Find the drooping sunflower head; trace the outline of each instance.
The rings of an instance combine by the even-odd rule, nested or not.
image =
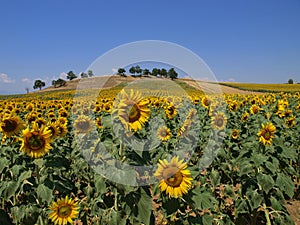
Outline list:
[[[250,109],[251,114],[256,114],[260,111],[260,107],[257,105],[255,104],[251,106]]]
[[[286,119],[286,125],[290,128],[292,128],[296,123],[295,118],[296,117],[292,115],[292,116]]]
[[[157,136],[160,140],[164,141],[168,141],[166,140],[170,139],[171,135],[171,130],[165,126],[161,127],[160,127],[157,132]]]
[[[183,160],[179,161],[178,156],[177,158],[176,156],[172,158],[170,162],[169,163],[166,159],[162,160],[159,160],[158,168],[154,174],[155,177],[160,180],[159,186],[162,192],[164,192],[165,191],[168,196],[177,198],[183,195],[183,194],[187,194],[189,189],[191,188],[192,184],[191,182],[193,179],[190,172],[187,168],[187,164],[183,162]]]
[[[25,124],[23,122],[20,118],[21,117],[15,116],[7,116],[9,117],[5,117],[0,123],[0,132],[2,132],[3,133],[5,137],[10,137],[19,133],[20,133],[21,130],[25,128]]]
[[[148,120],[150,116],[149,100],[145,99],[141,98],[141,97],[140,93],[136,92],[136,94],[135,94],[132,89],[129,95],[124,91],[121,92],[121,98],[119,103],[117,107],[114,111],[117,112],[117,116],[127,130],[134,130],[135,132],[141,129]]]
[[[201,104],[203,107],[208,109],[211,103],[211,101],[208,97],[204,96],[202,99]]]
[[[165,113],[167,118],[169,119],[173,119],[178,113],[176,107],[172,104],[168,104],[165,108]]]
[[[46,129],[51,131],[51,139],[55,139],[58,135],[59,137],[59,132],[57,126],[57,122],[48,122],[46,128]]]
[[[234,129],[231,134],[231,137],[236,140],[238,138],[239,134],[239,130],[235,129]]]
[[[270,145],[272,142],[273,137],[274,139],[275,130],[276,132],[276,127],[270,122],[269,121],[266,125],[262,124],[262,128],[257,134],[259,137],[259,142],[263,143],[265,145]]]
[[[241,120],[242,122],[246,122],[249,116],[249,114],[250,113],[246,112],[242,115]]]
[[[223,112],[219,112],[214,116],[212,118],[212,127],[218,130],[223,130],[225,128],[227,121],[227,119],[224,113]]]
[[[95,122],[95,123],[97,127],[97,128],[101,129],[103,127],[102,122],[102,118],[100,117],[98,117]]]
[[[58,132],[57,136],[62,137],[67,134],[68,130],[67,128],[67,124],[66,123],[64,124],[60,123],[56,123],[56,127],[58,131]]]
[[[49,217],[54,224],[65,225],[69,222],[71,224],[72,224],[74,219],[76,219],[79,213],[79,209],[78,202],[77,202],[71,198],[67,198],[69,197],[67,196],[64,198],[58,199],[57,202],[53,201],[50,207],[49,208],[50,212],[48,217]]]
[[[51,147],[50,143],[51,141],[51,131],[46,129],[45,128],[44,126],[40,127],[35,122],[31,130],[28,126],[25,130],[22,131],[23,138],[22,136],[22,144],[20,150],[23,151],[31,157],[34,158],[39,158],[50,151]]]
[[[75,132],[76,134],[81,133],[90,133],[93,128],[94,122],[93,124],[93,120],[89,117],[84,115],[80,115],[75,121],[74,124]]]

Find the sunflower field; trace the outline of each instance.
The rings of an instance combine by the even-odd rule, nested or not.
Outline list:
[[[77,93],[73,91],[51,92],[12,96],[2,96],[0,100],[0,224],[41,225],[56,224],[60,225],[73,224],[81,225],[100,224],[124,225],[185,224],[205,225],[218,224],[295,224],[286,207],[287,200],[300,200],[300,119],[300,92],[289,92],[241,95],[237,94],[210,95],[190,89],[187,94],[150,90],[143,86],[139,89],[121,87],[103,90],[94,98],[94,91],[84,91]]]

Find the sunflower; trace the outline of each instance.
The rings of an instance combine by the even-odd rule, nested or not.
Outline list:
[[[167,118],[170,119],[174,118],[177,114],[177,111],[174,105],[172,104],[168,104],[165,109],[165,113]]]
[[[76,119],[74,125],[76,134],[77,133],[89,133],[92,129],[94,124],[93,123],[92,119],[87,116],[83,115],[80,116]]]
[[[236,129],[234,129],[231,134],[231,137],[236,140],[237,139],[239,135],[239,131]]]
[[[260,107],[255,104],[251,106],[250,109],[251,114],[256,114],[260,111]]]
[[[259,137],[259,142],[263,143],[265,145],[270,145],[272,141],[273,137],[274,139],[274,134],[276,130],[276,127],[270,122],[269,121],[266,125],[262,124],[262,129],[257,134]]]
[[[129,94],[124,91],[121,92],[121,98],[120,102],[114,112],[117,112],[118,117],[127,130],[134,130],[135,132],[141,129],[148,120],[150,116],[149,101],[146,99],[142,99],[140,93],[138,92],[133,92],[133,90],[131,90],[130,94]]]
[[[65,123],[66,124],[58,123],[57,122],[56,127],[58,131],[58,132],[57,136],[62,137],[66,134],[67,134],[68,130],[67,128],[67,124]]]
[[[214,116],[212,118],[212,124],[213,128],[220,130],[223,130],[224,129],[227,122],[227,119],[224,113],[223,112],[219,112]]]
[[[187,134],[189,130],[191,125],[191,121],[189,120],[185,120],[182,126],[178,129],[177,136],[180,137],[185,137]]]
[[[159,128],[157,132],[157,136],[160,140],[164,141],[168,141],[166,140],[170,139],[171,135],[171,130],[165,126],[164,126],[160,128]]]
[[[203,107],[208,109],[211,103],[211,101],[208,97],[204,96],[202,99],[201,104]]]
[[[50,144],[51,140],[51,131],[47,129],[46,130],[44,126],[40,127],[39,127],[37,123],[34,123],[31,130],[30,129],[29,127],[22,131],[22,136],[23,134],[22,140],[22,144],[20,150],[23,151],[33,158],[39,158],[43,156],[44,154],[48,153],[51,148]]]
[[[23,122],[20,118],[21,117],[15,116],[8,116],[10,117],[5,117],[0,123],[0,133],[1,131],[4,135],[4,138],[13,136],[14,135],[18,134],[21,130],[25,128],[25,126]]]
[[[74,201],[72,198],[68,198],[68,196],[67,196],[64,198],[59,199],[55,202],[54,200],[49,208],[49,209],[51,212],[48,217],[55,223],[53,224],[66,225],[69,221],[69,223],[73,223],[73,220],[76,219],[79,213],[79,209],[78,202]]]
[[[245,112],[242,116],[241,118],[242,122],[246,122],[249,116],[248,112]]]
[[[65,124],[67,124],[68,121],[67,118],[63,117],[60,117],[57,119],[58,123]]]
[[[189,189],[191,188],[192,184],[191,182],[193,179],[190,172],[187,168],[187,164],[182,162],[184,161],[183,160],[179,161],[177,156],[174,156],[169,163],[166,159],[162,160],[159,160],[158,168],[154,174],[154,176],[160,180],[159,186],[162,192],[167,192],[165,193],[169,195],[169,197],[173,197],[177,198],[183,195],[183,194],[187,194]]]
[[[51,139],[53,139],[57,137],[59,133],[57,126],[57,122],[53,123],[54,122],[48,122],[46,128],[46,129],[51,131]]]
[[[102,122],[102,118],[100,117],[98,117],[95,122],[96,126],[100,129],[103,128]]]
[[[292,116],[286,119],[286,125],[291,128],[292,127],[296,124],[295,120],[295,116],[292,115]]]

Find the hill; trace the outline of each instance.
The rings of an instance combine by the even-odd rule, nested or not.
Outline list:
[[[153,77],[152,76],[144,77],[134,77],[130,76],[124,77],[114,75],[110,76],[97,76],[89,78],[77,79],[67,82],[65,86],[63,86],[56,88],[53,85],[37,92],[42,92],[64,90],[89,89],[107,89],[115,87],[119,85],[126,86],[126,85],[135,81],[148,80],[154,81],[162,84],[167,82],[165,81],[171,81],[170,79]],[[221,91],[226,94],[250,94],[254,92],[250,91],[242,90],[241,89],[218,84],[219,83],[212,83],[204,81],[197,81],[190,79],[182,78],[174,80],[175,82],[185,89],[194,89],[202,91],[209,94],[214,93],[220,93]]]

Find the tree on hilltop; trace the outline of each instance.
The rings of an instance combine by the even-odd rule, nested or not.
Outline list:
[[[168,77],[172,79],[172,80],[177,78],[178,77],[178,73],[176,72],[174,68],[173,68],[169,69],[169,70],[167,74]]]
[[[46,86],[45,85],[45,82],[44,82],[40,80],[35,80],[33,88],[35,89],[39,88],[41,91],[42,87]]]
[[[69,71],[67,74],[67,78],[68,80],[72,80],[78,77],[74,74],[74,72],[73,71]]]
[[[87,74],[89,77],[93,77],[94,75],[93,71],[92,70],[88,70]]]

